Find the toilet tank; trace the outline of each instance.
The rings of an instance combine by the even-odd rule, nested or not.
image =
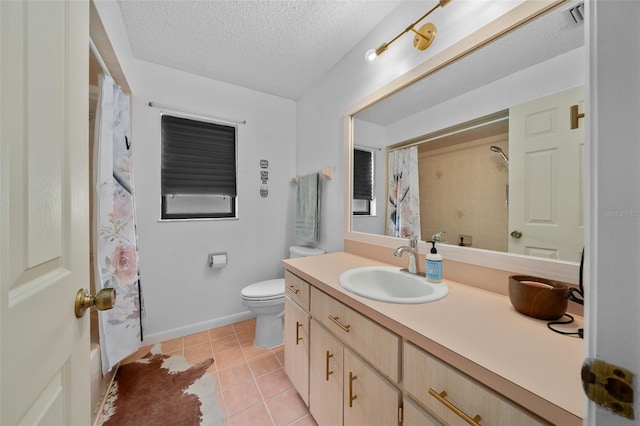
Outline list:
[[[319,248],[303,246],[294,245],[289,248],[290,258],[295,258],[311,256],[319,255],[325,253],[325,251]]]

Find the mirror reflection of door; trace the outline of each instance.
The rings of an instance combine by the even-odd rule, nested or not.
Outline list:
[[[509,108],[509,130],[510,163],[509,170],[509,252],[560,260],[578,261],[584,244],[583,181],[584,126],[581,120],[577,129],[570,129],[570,107],[577,104],[580,111],[584,111],[584,88],[580,86]]]

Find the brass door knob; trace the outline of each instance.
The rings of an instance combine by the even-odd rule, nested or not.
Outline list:
[[[94,305],[99,310],[108,310],[113,308],[116,298],[116,291],[112,288],[104,288],[98,292],[95,296],[91,295],[86,289],[79,289],[76,295],[75,302],[75,314],[77,318],[82,317],[87,309]]]
[[[523,233],[521,231],[515,230],[510,233],[510,234],[512,237],[518,239],[522,237],[523,235]]]

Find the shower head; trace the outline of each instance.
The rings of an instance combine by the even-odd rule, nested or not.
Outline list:
[[[497,146],[492,146],[494,145],[490,146],[490,150],[494,152],[499,153],[503,158],[505,162],[509,163],[509,160],[507,156],[506,156],[501,148]]]

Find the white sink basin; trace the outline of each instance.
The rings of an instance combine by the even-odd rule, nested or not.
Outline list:
[[[444,283],[429,283],[425,277],[414,275],[404,271],[397,267],[373,266],[350,269],[342,273],[339,278],[339,284],[348,291],[363,297],[384,302],[413,304],[430,302],[440,300],[448,295],[448,286]]]

